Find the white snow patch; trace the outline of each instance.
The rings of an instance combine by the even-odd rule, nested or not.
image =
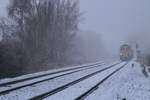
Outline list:
[[[131,61],[122,69],[107,80],[101,85],[100,84],[99,88],[86,98],[85,100],[121,100],[125,98],[127,99],[125,100],[150,100],[150,78],[145,78],[141,71],[142,69],[139,63],[138,63],[133,60],[134,61]],[[134,67],[132,67],[132,65],[134,62]]]
[[[102,69],[114,64],[120,62],[118,61],[112,63],[102,66],[101,66],[94,68],[85,70],[78,72],[68,75],[67,75],[60,77],[44,82],[40,83],[30,86],[20,89],[17,90],[0,96],[0,100],[25,100],[33,97],[44,93],[52,90],[68,83],[78,79],[89,74],[94,72],[100,69]]]
[[[88,79],[82,81],[74,85],[69,87],[69,88],[66,89],[51,96],[44,99],[42,100],[73,100],[75,99],[82,94],[87,91],[95,85],[97,84],[106,77],[114,71],[119,68],[126,63],[124,62],[122,63],[117,65],[111,68],[101,72],[93,76],[88,78]]]

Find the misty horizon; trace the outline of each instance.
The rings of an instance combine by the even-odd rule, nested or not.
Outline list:
[[[122,0],[124,1],[116,0],[111,1],[99,0],[91,0],[93,1],[87,0],[79,0],[79,5],[81,13],[82,12],[84,12],[84,16],[85,20],[78,24],[81,31],[92,31],[101,35],[101,38],[108,51],[109,49],[111,54],[116,54],[117,50],[122,44],[126,44],[131,45],[134,50],[135,48],[135,44],[138,43],[139,45],[139,49],[141,49],[143,54],[144,53],[148,53],[148,51],[150,40],[150,18],[150,14],[149,12],[150,8],[149,3],[150,5],[150,1],[148,0],[140,1],[142,0],[132,0],[134,1],[128,0]],[[1,1],[0,6],[0,16],[6,16],[6,8],[5,8],[8,4],[8,0],[4,0],[6,1]]]

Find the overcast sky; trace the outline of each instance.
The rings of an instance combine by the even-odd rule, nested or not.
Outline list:
[[[126,43],[135,47],[135,43],[139,43],[140,49],[141,49],[145,50],[142,52],[146,52],[147,47],[150,42],[150,0],[80,0],[80,6],[79,4],[80,10],[81,12],[85,11],[84,16],[85,19],[84,22],[80,23],[80,29],[85,31],[89,30],[101,34],[103,40],[109,50],[111,49],[112,52],[116,52],[120,45]],[[5,8],[8,3],[8,0],[0,0],[0,16],[6,16],[6,10]]]
[[[82,22],[80,25],[81,30],[91,30],[101,34],[102,37],[107,46],[108,49],[116,50],[121,45],[125,43],[132,45],[135,47],[135,43],[139,43],[141,48],[145,50],[143,52],[147,51],[144,49],[148,49],[146,47],[150,42],[150,0],[80,0],[80,7],[81,11],[85,11],[85,17],[86,19],[83,24]]]

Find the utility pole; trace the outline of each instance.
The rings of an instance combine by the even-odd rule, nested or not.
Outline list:
[[[119,49],[117,49],[117,54],[118,56],[117,57],[119,58]]]
[[[141,59],[140,58],[141,50],[138,50],[139,46],[137,42],[136,46],[136,50],[137,60]]]
[[[149,57],[150,55],[150,42],[149,44]]]
[[[136,45],[136,54],[138,60],[138,42]]]

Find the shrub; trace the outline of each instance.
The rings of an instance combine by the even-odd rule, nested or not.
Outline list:
[[[0,42],[0,74],[1,72],[0,78],[10,77],[14,77],[25,74],[27,69],[28,63],[28,59],[25,49],[24,50],[23,46],[19,46],[18,44],[20,44],[19,41],[14,40],[10,39],[7,39]]]

